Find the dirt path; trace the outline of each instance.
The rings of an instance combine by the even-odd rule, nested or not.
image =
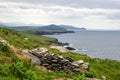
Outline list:
[[[26,57],[26,59],[29,58],[30,58],[33,64],[40,65],[41,62],[40,62],[39,58],[29,53],[28,50],[20,50],[16,48],[12,45],[9,45],[9,46],[14,53],[17,57],[25,59]]]

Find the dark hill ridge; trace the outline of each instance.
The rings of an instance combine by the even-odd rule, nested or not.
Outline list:
[[[31,31],[36,30],[39,31],[37,30],[42,31],[66,31],[66,29],[56,25],[52,24],[51,25],[41,26],[22,26],[10,27],[12,29],[20,31]]]
[[[0,27],[4,27],[5,26],[1,21],[0,23]]]
[[[39,27],[38,26],[38,30],[32,31],[33,34],[42,35],[51,35],[55,34],[68,33],[74,33],[74,31],[68,30],[67,29],[57,25],[52,24],[50,25]]]
[[[61,28],[59,27],[66,29],[76,29],[85,30],[87,29],[83,27],[79,28],[74,26],[69,25],[65,25],[61,24],[61,25],[52,24],[48,25],[36,24],[27,24],[14,22],[4,23],[5,22],[0,22],[0,25],[4,26],[3,25],[7,27],[11,27],[16,30],[16,29],[19,30],[27,30],[28,28],[26,27],[29,27],[33,29],[37,29],[42,27],[48,27],[46,26],[54,27],[52,26],[56,27],[58,27]],[[19,29],[19,27],[20,27],[20,28]],[[44,28],[42,28],[42,29],[43,29]]]
[[[53,24],[50,25],[39,27],[39,30],[44,30],[47,31],[45,30],[50,31],[66,31],[66,28],[64,28],[60,26]]]
[[[83,30],[87,30],[84,28],[79,28],[72,26],[65,25],[61,25],[49,24],[51,25],[46,25],[42,26],[44,25],[36,26],[32,26],[34,25],[28,26],[17,26],[15,27],[11,26],[13,27],[7,26],[7,27],[11,29],[19,31],[23,31],[34,34],[41,35],[51,35],[55,34],[68,33],[74,33],[74,31],[78,30],[82,31]],[[2,24],[6,25],[3,23],[2,23]]]
[[[73,33],[75,32],[71,30],[67,30],[67,29],[60,26],[59,25],[51,24],[52,25],[42,26],[24,26],[12,27],[9,28],[19,31],[27,31],[29,33],[40,35],[51,35],[55,34],[68,33]]]
[[[78,28],[73,26],[67,25],[58,25],[54,24],[46,25],[27,25],[27,26],[23,24],[23,26],[17,26],[19,25],[14,26],[16,25],[13,26],[9,25],[6,23],[4,23],[0,22],[0,25],[4,26],[3,25],[12,29],[20,31],[33,30],[66,30],[73,29],[86,30],[86,28]],[[21,25],[22,25],[22,24],[21,23]]]
[[[69,30],[70,28],[70,30],[74,29],[83,30],[87,30],[87,29],[83,27],[81,28],[76,27],[67,25],[58,25],[61,27]]]

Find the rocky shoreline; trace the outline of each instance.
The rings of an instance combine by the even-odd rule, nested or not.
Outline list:
[[[74,31],[70,31],[64,30],[66,31],[37,31],[33,32],[29,31],[26,32],[31,33],[37,35],[42,35],[40,36],[45,35],[52,35],[57,34],[57,35],[69,33],[76,33]]]

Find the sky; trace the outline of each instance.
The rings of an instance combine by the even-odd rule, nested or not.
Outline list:
[[[0,22],[11,23],[36,24],[41,24],[45,25],[54,24],[60,25],[60,24],[76,26],[77,27],[84,27],[88,29],[95,30],[120,30],[120,0],[0,0]]]

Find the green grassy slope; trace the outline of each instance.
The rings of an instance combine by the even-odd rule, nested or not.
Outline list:
[[[27,34],[26,32],[26,34],[22,32],[17,32],[13,30],[4,28],[0,28],[0,37],[1,37],[6,40],[11,44],[17,47],[18,48],[30,49],[35,48],[41,46],[46,46],[44,42],[42,41],[54,41],[55,39],[54,38],[50,38],[41,36],[37,36],[32,34]]]
[[[107,80],[120,80],[120,76],[119,78],[120,74],[120,62],[115,60],[102,59],[94,58],[90,58],[89,56],[85,55],[83,55],[75,53],[63,53],[56,50],[49,50],[49,51],[54,53],[58,55],[58,54],[61,55],[68,57],[70,57],[74,60],[76,61],[82,59],[80,60],[85,60],[83,61],[89,62],[90,66],[89,65],[90,69],[89,67],[89,72],[95,74],[93,75],[97,75],[95,76],[99,78],[102,76],[106,76]]]
[[[19,58],[15,56],[13,51],[7,46],[0,43],[0,80],[52,80],[60,78],[70,78],[74,80],[85,80],[85,78],[82,74],[84,73],[87,77],[95,77],[100,78],[102,76],[106,76],[107,80],[120,80],[120,62],[114,60],[114,61],[106,59],[104,60],[93,58],[87,57],[89,56],[73,53],[63,53],[56,50],[53,50],[49,49],[49,51],[54,53],[58,55],[58,54],[63,56],[70,57],[74,60],[79,60],[81,59],[87,62],[89,62],[89,70],[87,72],[83,71],[82,70],[80,74],[63,73],[52,71],[48,71],[41,69],[41,67],[40,66],[36,68],[36,66],[32,64],[31,64],[30,60],[26,60]],[[22,34],[13,30],[8,29],[4,28],[0,28],[0,37],[1,37],[6,40],[12,45],[13,45],[18,48],[29,49],[35,48],[40,46],[44,46],[47,47],[48,45],[44,43],[42,43],[46,41],[45,39],[45,41],[40,38],[42,37],[37,38],[37,36],[34,37],[33,35],[31,38],[31,34],[27,34],[23,33]],[[29,38],[28,40],[24,39],[29,35],[30,37],[27,38]],[[49,38],[46,39],[50,40]]]
[[[19,33],[32,40],[36,40],[45,41],[55,41],[57,39],[48,37],[43,36],[39,36],[32,34],[24,32],[19,32]]]
[[[57,72],[53,71],[49,71],[45,70],[41,66],[37,66],[37,68],[35,65],[31,64],[31,60],[28,59],[28,60],[21,58],[17,57],[13,51],[6,45],[3,45],[0,41],[0,80],[52,80],[60,78],[70,78],[74,79],[78,77],[80,80],[80,78],[84,78],[85,77],[81,77],[81,76],[69,73],[68,74],[64,73]],[[47,45],[38,41],[37,42],[33,40],[29,39],[30,40],[24,40],[25,36],[13,30],[8,29],[4,28],[0,28],[0,37],[6,40],[12,45],[13,45],[18,48],[24,48],[22,49],[26,48],[29,49],[37,47],[42,45],[46,45],[47,47]],[[36,46],[33,46],[34,45]],[[19,56],[19,53],[18,54]]]

